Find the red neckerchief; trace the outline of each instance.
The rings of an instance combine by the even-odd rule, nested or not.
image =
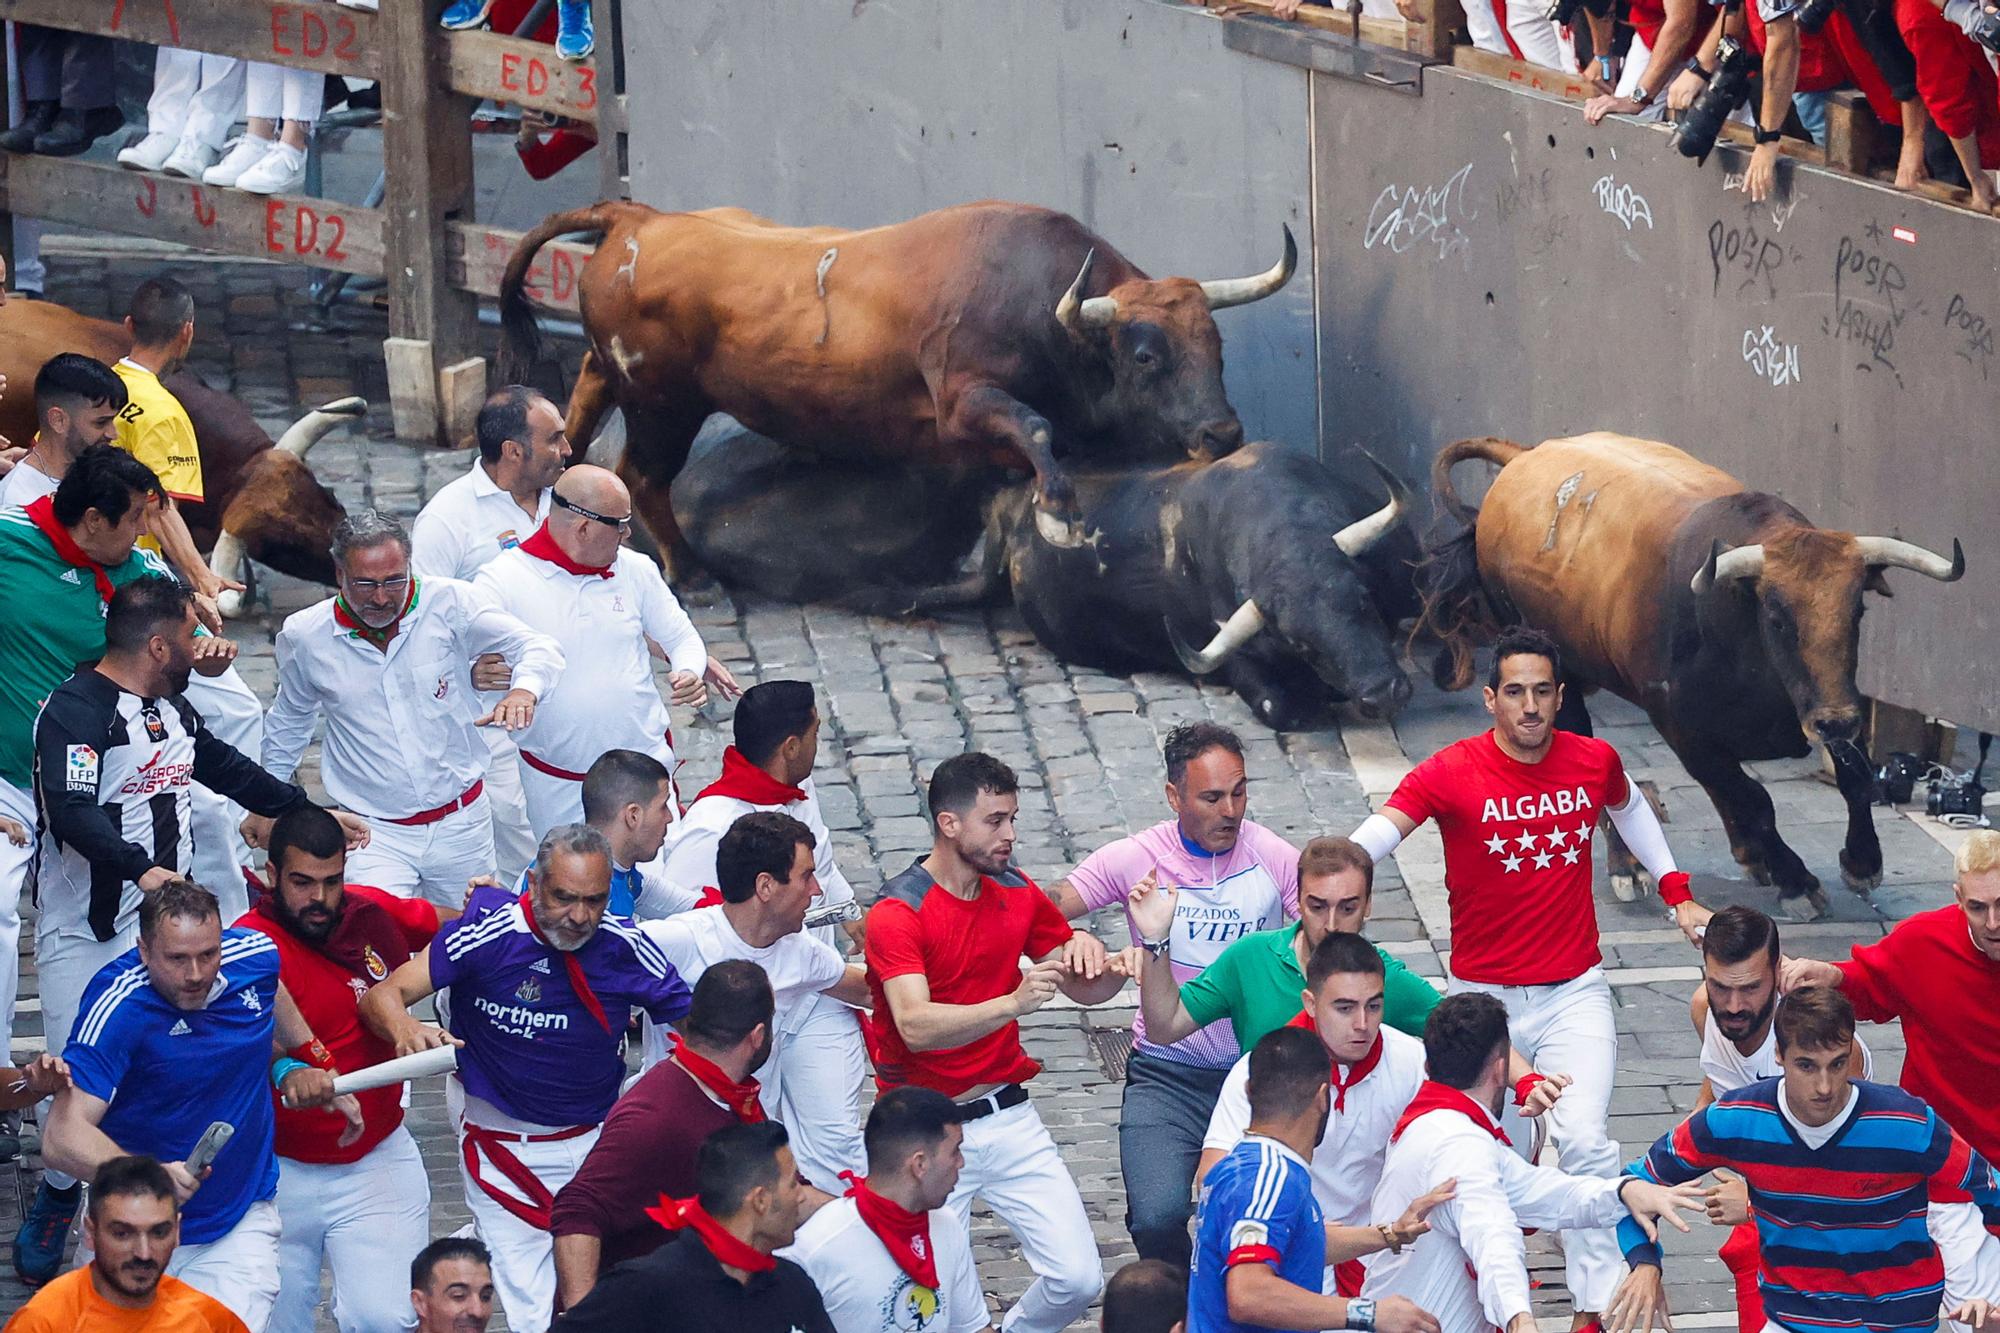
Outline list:
[[[404,603],[391,623],[379,629],[368,625],[349,609],[343,595],[335,595],[333,615],[336,625],[381,648],[399,633],[401,621],[414,605],[418,595],[419,579],[412,574]]]
[[[724,750],[721,774],[717,780],[697,793],[696,801],[712,796],[733,798],[755,806],[765,807],[784,805],[805,800],[806,794],[801,788],[783,783],[749,761],[735,746],[731,745]]]
[[[592,566],[580,564],[563,551],[548,531],[547,521],[545,519],[531,536],[520,543],[518,549],[526,555],[546,561],[573,575],[592,575],[606,579],[613,577],[615,571],[612,565]]]
[[[725,900],[716,886],[711,885],[702,887],[694,908],[698,909],[725,904]]]
[[[850,1184],[846,1195],[854,1199],[860,1219],[884,1246],[898,1267],[918,1284],[935,1292],[939,1284],[935,1252],[930,1242],[929,1213],[911,1211],[871,1190],[865,1178],[844,1170],[838,1175]]]
[[[1452,1110],[1460,1112],[1503,1144],[1511,1145],[1511,1140],[1492,1119],[1486,1111],[1463,1092],[1427,1079],[1421,1086],[1392,1131],[1391,1142],[1397,1140],[1409,1125],[1422,1115],[1434,1110]]]
[[[115,590],[105,567],[85,553],[65,527],[54,517],[52,495],[38,498],[25,506],[25,511],[37,527],[50,541],[58,557],[74,567],[90,569],[101,599],[108,603]]]
[[[1382,1059],[1384,1048],[1384,1041],[1378,1030],[1376,1040],[1361,1060],[1345,1068],[1349,1075],[1343,1083],[1342,1077],[1343,1067],[1337,1059],[1330,1062],[1330,1082],[1334,1092],[1333,1110],[1337,1112],[1344,1110],[1344,1095],[1376,1068]],[[1305,1029],[1317,1035],[1316,1023],[1311,1012],[1303,1010],[1286,1026]]]
[[[334,963],[353,976],[366,978],[371,984],[380,982],[410,957],[404,932],[387,911],[365,898],[350,892],[343,894],[343,907],[332,934],[316,942],[294,931],[287,919],[274,909],[270,893],[259,893],[249,910],[277,932]]]
[[[685,1072],[732,1111],[740,1122],[750,1124],[764,1122],[767,1117],[760,1100],[760,1084],[755,1078],[747,1078],[740,1082],[731,1080],[718,1065],[688,1048],[679,1033],[671,1033],[672,1057]]]
[[[729,1232],[704,1209],[697,1198],[674,1199],[662,1194],[658,1206],[644,1210],[646,1215],[668,1231],[691,1229],[720,1264],[754,1273],[773,1271],[776,1266],[775,1257],[757,1250]]]
[[[613,1030],[605,1011],[583,971],[581,962],[574,951],[554,950],[536,921],[531,900],[531,891],[525,889],[517,900],[529,929],[534,938],[551,948],[562,960],[574,993],[609,1036]]]

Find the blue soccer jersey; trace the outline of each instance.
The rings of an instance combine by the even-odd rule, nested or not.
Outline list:
[[[76,1026],[64,1054],[76,1087],[109,1103],[100,1128],[125,1151],[171,1161],[184,1160],[211,1123],[226,1120],[236,1132],[213,1163],[212,1172],[181,1211],[181,1244],[212,1243],[230,1231],[255,1202],[273,1198],[278,1180],[270,1074],[280,957],[276,943],[261,931],[223,930],[220,967],[205,1007],[184,1011],[152,987],[136,947],[100,969],[83,992]]]
[[[1192,1263],[1187,1333],[1232,1333],[1253,1328],[1230,1319],[1225,1285],[1229,1268],[1244,1263],[1268,1263],[1284,1280],[1318,1294],[1327,1254],[1324,1215],[1313,1193],[1310,1166],[1294,1152],[1272,1139],[1250,1134],[1212,1168],[1204,1180],[1196,1221],[1197,1236]]]
[[[608,916],[579,950],[565,954],[539,938],[519,897],[502,890],[481,887],[468,898],[465,914],[440,930],[428,949],[430,980],[436,988],[452,987],[450,1030],[464,1042],[457,1067],[466,1090],[509,1115],[538,1125],[563,1126],[600,1123],[616,1099],[626,1070],[618,1050],[630,1008],[639,1007],[660,1024],[679,1020],[690,1008],[690,991],[666,956],[629,921]],[[582,973],[582,990],[572,980],[571,963]]]

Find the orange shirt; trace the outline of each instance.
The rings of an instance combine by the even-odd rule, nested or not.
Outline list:
[[[88,1265],[65,1273],[45,1285],[7,1324],[4,1333],[249,1333],[243,1321],[215,1299],[170,1276],[161,1276],[152,1305],[140,1311],[111,1304],[96,1292]]]

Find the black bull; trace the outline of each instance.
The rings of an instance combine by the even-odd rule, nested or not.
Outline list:
[[[1056,547],[1040,532],[1027,485],[992,496],[977,483],[923,470],[895,474],[814,459],[744,432],[697,451],[673,492],[676,514],[699,560],[727,582],[792,600],[832,602],[877,615],[929,611],[984,601],[1007,590],[1040,641],[1065,661],[1113,672],[1184,668],[1225,680],[1268,726],[1294,728],[1344,700],[1371,717],[1394,712],[1411,694],[1390,627],[1417,608],[1408,573],[1418,547],[1401,520],[1407,497],[1398,483],[1384,505],[1310,457],[1269,443],[1250,444],[1219,462],[1076,473],[1083,545]],[[984,535],[979,567],[962,577],[954,571]]]

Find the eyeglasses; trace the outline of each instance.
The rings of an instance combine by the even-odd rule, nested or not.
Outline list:
[[[372,594],[379,591],[398,596],[406,591],[411,583],[408,575],[380,580],[344,578],[345,586],[359,594]]]
[[[554,505],[584,518],[615,529],[622,534],[629,533],[632,525],[631,515],[621,518],[608,516],[583,507],[555,493],[551,498]]]

